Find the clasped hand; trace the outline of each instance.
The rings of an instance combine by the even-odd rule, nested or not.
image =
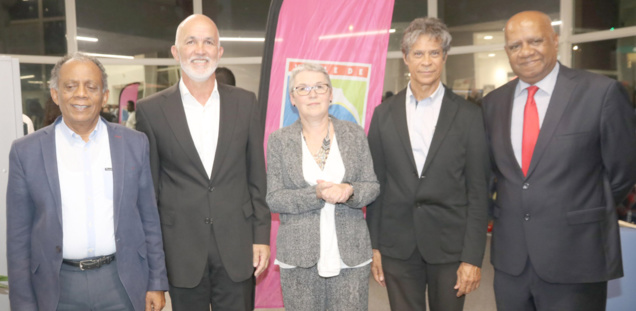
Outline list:
[[[316,195],[318,199],[321,199],[331,204],[344,203],[351,197],[353,190],[352,186],[348,184],[338,184],[321,180],[317,180],[316,191]]]

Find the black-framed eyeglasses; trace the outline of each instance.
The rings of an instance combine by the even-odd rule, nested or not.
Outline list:
[[[314,86],[299,86],[292,89],[292,91],[301,96],[308,96],[313,89],[317,94],[326,94],[330,87],[328,84],[318,84]]]

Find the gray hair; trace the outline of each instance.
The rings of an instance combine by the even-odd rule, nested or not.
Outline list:
[[[309,71],[322,73],[326,79],[329,87],[331,88],[331,81],[328,73],[326,69],[322,66],[318,64],[314,63],[304,63],[299,65],[292,70],[290,74],[290,79],[289,83],[288,88],[289,93],[291,94],[295,83],[295,79],[298,74],[305,71]]]
[[[99,68],[101,72],[102,86],[102,92],[105,93],[108,89],[107,75],[104,67],[98,59],[94,57],[78,52],[66,55],[56,63],[54,67],[51,72],[51,78],[49,82],[49,88],[52,89],[59,90],[58,84],[60,73],[61,67],[68,62],[73,61],[87,62],[89,61],[95,64]]]
[[[444,55],[447,55],[450,48],[452,37],[447,27],[440,19],[431,17],[427,17],[423,18],[417,18],[411,22],[409,26],[405,29],[401,45],[401,48],[404,55],[408,55],[412,47],[421,35],[427,35],[436,40],[442,41],[441,43]]]

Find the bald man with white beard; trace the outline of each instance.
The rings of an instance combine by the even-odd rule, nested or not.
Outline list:
[[[214,71],[223,53],[216,24],[205,15],[192,15],[184,20],[177,29],[175,44],[171,49],[173,57],[180,63],[182,76],[178,84],[140,101],[137,108],[137,128],[148,136],[150,143],[150,161],[161,221],[173,310],[208,311],[211,305],[214,310],[252,310],[254,303],[254,278],[264,271],[268,265],[271,215],[265,201],[266,183],[263,143],[264,129],[255,95],[243,89],[217,83]]]

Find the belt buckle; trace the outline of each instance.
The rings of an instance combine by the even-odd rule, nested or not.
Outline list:
[[[100,261],[92,259],[94,260],[84,260],[79,262],[79,267],[81,271],[83,271],[88,269],[95,268],[90,266],[97,264],[97,267],[100,267],[99,262]],[[84,267],[87,266],[86,268]]]

